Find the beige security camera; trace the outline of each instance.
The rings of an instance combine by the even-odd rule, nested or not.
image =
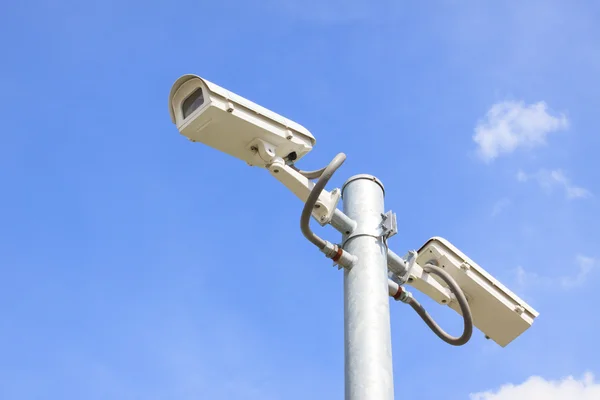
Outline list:
[[[169,98],[169,108],[171,119],[181,134],[193,141],[202,143],[233,156],[255,166],[266,167],[275,159],[295,161],[307,154],[315,144],[315,139],[306,128],[196,75],[184,75],[177,80],[172,87]]]

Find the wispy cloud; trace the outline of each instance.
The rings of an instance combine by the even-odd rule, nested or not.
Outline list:
[[[545,190],[549,192],[558,187],[564,191],[565,195],[568,199],[573,199],[586,198],[591,196],[591,192],[584,188],[572,184],[570,180],[561,169],[549,170],[542,169],[537,172],[532,174],[528,174],[520,170],[516,176],[517,180],[521,182],[526,182],[530,180],[534,180]]]
[[[507,198],[502,198],[495,203],[492,209],[491,216],[494,217],[498,216],[501,213],[508,207],[512,204],[511,200]]]
[[[578,287],[584,284],[589,275],[592,271],[596,264],[596,260],[590,257],[588,257],[581,255],[577,255],[576,259],[579,269],[577,274],[573,276],[567,276],[559,278],[559,283],[562,288],[569,289]]]
[[[555,277],[543,276],[536,273],[527,271],[521,267],[517,267],[516,274],[517,284],[523,288],[533,287],[554,288],[559,288],[564,290],[568,290],[582,286],[588,280],[589,276],[597,265],[598,261],[594,258],[582,255],[577,255],[575,259],[577,270],[575,274]]]
[[[476,393],[470,395],[470,400],[533,400],[537,399],[552,400],[595,400],[600,398],[600,383],[596,382],[592,373],[586,373],[582,379],[576,379],[570,376],[560,380],[551,381],[535,375],[519,385],[511,384],[502,385],[499,390]]]
[[[489,110],[484,118],[477,123],[473,139],[478,146],[478,155],[486,162],[490,162],[503,154],[513,153],[518,148],[534,148],[545,144],[547,135],[553,132],[568,128],[569,123],[566,116],[562,114],[556,116],[549,114],[545,101],[527,105],[523,102],[506,101],[494,104]]]

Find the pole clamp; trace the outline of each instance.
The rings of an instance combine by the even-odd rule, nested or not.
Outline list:
[[[395,213],[389,210],[387,213],[381,215],[382,217],[382,221],[381,225],[382,231],[382,235],[387,239],[397,234],[398,232],[397,217]]]

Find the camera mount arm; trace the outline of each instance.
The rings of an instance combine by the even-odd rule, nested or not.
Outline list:
[[[392,278],[389,282],[390,296],[411,306],[435,334],[446,343],[457,346],[463,345],[469,341],[473,330],[473,319],[467,299],[461,288],[449,274],[441,268],[430,263],[423,266],[416,263],[417,251],[411,251],[402,259],[388,248],[388,275]],[[451,336],[442,329],[432,318],[418,301],[414,298],[410,292],[405,291],[402,286],[405,282],[425,294],[440,304],[449,305],[451,301],[456,301],[460,308],[464,323],[463,333],[458,337]],[[446,283],[447,287],[442,286],[432,275],[436,275]],[[397,285],[397,291],[394,290]]]
[[[291,167],[285,164],[282,159],[278,159],[268,166],[269,171],[276,179],[282,183],[304,203],[307,201],[310,194],[315,185],[311,180],[302,175]],[[318,198],[312,211],[312,215],[318,222],[323,227],[331,221],[341,196],[341,191],[337,188],[330,191],[322,190]]]
[[[316,184],[311,181],[311,177],[304,176],[302,172],[291,166],[287,165],[282,158],[275,155],[275,146],[261,139],[257,139],[252,143],[251,148],[254,152],[257,163],[265,163],[267,168],[273,177],[282,183],[304,203],[307,201],[312,191]],[[341,196],[341,190],[335,189],[330,192],[322,189],[316,201],[312,211],[312,215],[318,222],[323,227],[331,221]]]
[[[258,138],[253,143],[251,148],[255,153],[254,157],[265,162],[267,168],[272,175],[289,189],[305,203],[302,213],[300,224],[303,235],[322,252],[329,258],[339,265],[348,268],[352,266],[356,257],[344,250],[339,246],[322,239],[313,232],[310,227],[310,218],[311,214],[323,227],[334,219],[336,223],[344,224],[350,230],[355,223],[336,209],[341,196],[341,191],[337,188],[329,192],[324,189],[330,178],[346,159],[345,154],[340,153],[323,169],[309,174],[286,164],[282,158],[276,156],[272,145]],[[314,183],[310,180],[317,178],[318,182]]]

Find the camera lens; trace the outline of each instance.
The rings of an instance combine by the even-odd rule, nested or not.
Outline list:
[[[183,118],[186,118],[203,104],[204,100],[203,95],[202,88],[198,88],[190,95],[183,101],[182,108]]]

